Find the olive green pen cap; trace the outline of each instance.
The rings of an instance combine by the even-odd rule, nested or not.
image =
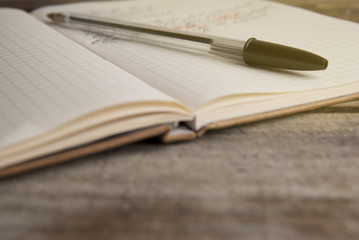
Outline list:
[[[327,68],[328,62],[326,59],[310,52],[295,48],[273,43],[264,41],[258,40],[254,38],[250,38],[246,43],[243,50],[243,57],[244,61],[248,64],[268,67],[281,68],[296,70],[323,70]]]

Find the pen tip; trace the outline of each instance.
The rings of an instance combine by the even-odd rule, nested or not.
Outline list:
[[[55,22],[59,22],[64,23],[65,21],[65,16],[63,14],[59,13],[48,13],[47,16],[49,18],[53,21]]]
[[[47,16],[49,18],[52,20],[54,20],[55,16],[55,13],[48,13]]]

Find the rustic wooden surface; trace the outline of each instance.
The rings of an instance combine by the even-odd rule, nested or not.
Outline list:
[[[157,239],[193,239],[197,240],[220,239],[359,239],[359,100],[295,115],[211,132],[196,141],[165,145],[152,142],[142,142],[71,162],[6,179],[0,181],[0,239]],[[299,6],[330,15],[359,22],[359,1],[327,0],[280,0],[286,3]],[[45,2],[41,1],[0,0],[0,5],[10,4],[30,9]]]

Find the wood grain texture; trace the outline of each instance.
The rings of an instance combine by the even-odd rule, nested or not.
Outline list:
[[[5,179],[0,181],[0,240],[27,239],[31,240],[52,239],[186,239],[202,240],[217,239],[301,239],[359,239],[359,123],[359,100],[290,116],[209,132],[198,140],[173,144],[160,144],[154,141],[141,142],[56,166]],[[280,0],[287,3],[330,15],[359,22],[358,1],[332,0]],[[35,4],[48,4],[44,1],[15,1],[11,4]]]

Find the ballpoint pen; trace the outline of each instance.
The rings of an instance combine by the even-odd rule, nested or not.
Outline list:
[[[245,41],[185,31],[149,25],[90,16],[75,13],[63,12],[58,13],[49,13],[47,16],[55,23],[66,27],[85,30],[110,36],[155,45],[178,48],[185,50],[204,52],[231,59],[244,62],[250,65],[297,70],[323,70],[327,68],[328,62],[325,58],[310,52],[296,48],[259,40],[255,38],[251,38]]]

